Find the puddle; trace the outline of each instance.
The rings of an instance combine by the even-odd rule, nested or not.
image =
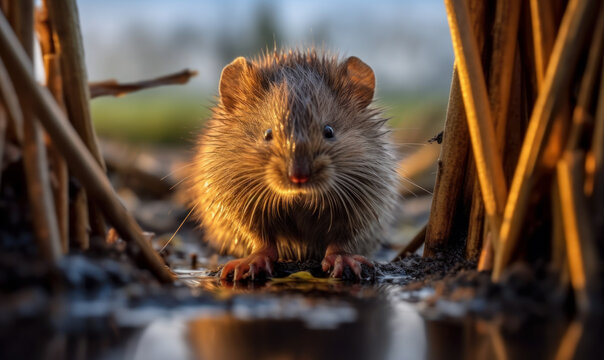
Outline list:
[[[597,348],[578,348],[580,337],[576,327],[584,327],[579,323],[569,324],[565,321],[523,323],[514,328],[506,328],[493,321],[466,316],[456,319],[431,318],[421,311],[422,303],[416,300],[431,293],[408,295],[396,285],[359,285],[336,282],[270,282],[263,286],[244,286],[237,288],[224,288],[214,278],[198,278],[196,286],[204,292],[213,292],[226,305],[222,308],[197,314],[177,311],[160,317],[147,325],[125,345],[125,358],[144,359],[184,358],[189,359],[461,359],[512,359],[517,358],[550,359],[555,357],[566,337],[566,351],[572,354],[578,349],[586,357],[597,354]],[[565,334],[574,327],[574,334]],[[287,288],[279,287],[284,283],[289,284]]]
[[[167,291],[160,289],[150,294],[129,289],[129,296],[57,299],[47,318],[27,317],[12,323],[0,323],[0,357],[4,359],[49,358],[82,359],[389,359],[510,359],[520,358],[541,359],[599,358],[602,352],[597,337],[603,327],[601,322],[572,322],[561,317],[512,321],[499,318],[486,319],[467,314],[467,308],[456,302],[443,300],[439,303],[440,311],[434,313],[427,304],[436,291],[429,287],[406,289],[400,285],[409,279],[388,273],[376,284],[356,284],[324,278],[314,278],[307,272],[261,284],[256,283],[232,285],[209,275],[210,270],[176,270],[185,286]]]

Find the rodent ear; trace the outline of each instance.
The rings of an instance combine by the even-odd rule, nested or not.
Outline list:
[[[358,102],[359,106],[363,109],[367,107],[372,102],[375,88],[375,78],[373,70],[365,63],[355,56],[351,56],[341,65],[350,86],[353,98]]]
[[[222,103],[227,110],[232,111],[236,107],[238,103],[245,101],[247,96],[249,84],[255,79],[254,72],[254,66],[243,57],[238,57],[223,69],[221,75],[219,87],[219,92]]]

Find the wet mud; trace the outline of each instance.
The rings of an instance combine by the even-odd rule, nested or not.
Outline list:
[[[150,171],[139,171],[140,184],[156,185],[153,191],[135,184],[122,182],[134,175],[120,177],[118,171],[113,180],[124,203],[146,229],[155,233],[151,241],[179,278],[175,285],[161,285],[125,253],[126,244],[118,239],[110,244],[104,239],[92,238],[87,252],[74,249],[55,267],[40,261],[34,245],[27,211],[24,190],[14,187],[18,182],[3,179],[0,204],[0,303],[0,359],[397,359],[502,359],[601,358],[602,352],[598,336],[604,327],[599,317],[582,318],[573,312],[572,295],[561,289],[559,275],[545,266],[517,264],[508,271],[499,284],[491,283],[489,272],[476,272],[475,264],[455,255],[438,255],[431,259],[413,255],[393,263],[386,261],[398,251],[384,249],[373,267],[363,266],[360,282],[347,269],[342,280],[333,279],[323,272],[319,261],[276,263],[274,278],[235,283],[218,279],[220,268],[229,258],[214,255],[200,243],[194,224],[185,224],[175,237],[172,232],[186,217],[187,211],[163,185],[145,180]],[[393,239],[404,233],[412,238],[426,218],[430,202],[420,198],[406,201],[401,213],[407,222],[395,229]]]
[[[147,272],[137,269],[116,250],[110,258],[96,256],[91,252],[67,256],[57,269],[31,262],[26,266],[17,266],[21,260],[16,256],[0,256],[0,352],[3,358],[136,359],[240,359],[263,358],[304,359],[370,359],[513,358],[529,356],[538,359],[553,358],[559,351],[569,351],[582,358],[598,356],[598,342],[585,334],[599,334],[589,329],[602,327],[598,321],[581,321],[570,313],[562,295],[556,296],[554,275],[546,270],[518,266],[499,284],[490,283],[489,274],[476,272],[472,263],[442,256],[427,260],[415,255],[391,264],[376,263],[375,268],[364,268],[362,281],[332,279],[322,272],[318,260],[299,263],[278,263],[275,268],[278,277],[251,282],[219,281],[217,268],[180,266],[174,268],[179,278],[178,285],[159,285]]]

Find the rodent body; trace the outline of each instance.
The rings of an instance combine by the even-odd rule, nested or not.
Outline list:
[[[235,280],[264,271],[270,274],[272,263],[278,259],[293,260],[332,258],[324,267],[333,268],[337,255],[349,256],[343,261],[357,272],[363,259],[351,254],[369,254],[377,245],[383,228],[390,220],[397,193],[398,182],[395,155],[381,111],[371,106],[376,82],[371,68],[354,56],[341,62],[334,56],[317,53],[312,49],[307,51],[276,52],[264,55],[254,61],[238,58],[223,69],[220,82],[220,100],[213,110],[213,114],[200,138],[188,184],[191,205],[204,230],[206,239],[224,253],[247,258],[224,268],[228,271],[235,269]],[[254,254],[261,254],[264,260],[259,260]]]

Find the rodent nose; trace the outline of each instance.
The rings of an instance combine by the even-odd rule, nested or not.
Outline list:
[[[291,161],[288,170],[288,176],[291,182],[295,184],[303,184],[308,182],[310,178],[311,173],[310,169],[310,165],[308,161],[300,159],[295,160]]]

